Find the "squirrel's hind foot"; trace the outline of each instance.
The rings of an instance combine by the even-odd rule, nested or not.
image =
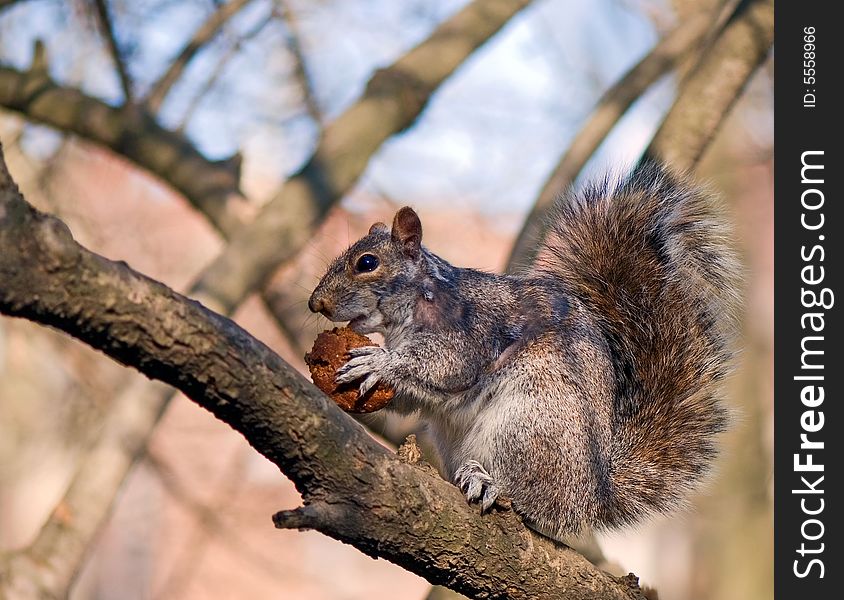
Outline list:
[[[470,503],[478,502],[481,506],[482,513],[488,512],[500,497],[501,489],[480,463],[474,460],[469,460],[456,471],[454,479]]]

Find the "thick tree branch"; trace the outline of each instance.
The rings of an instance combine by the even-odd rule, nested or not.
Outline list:
[[[547,179],[514,244],[508,264],[511,271],[532,262],[549,208],[560,193],[572,184],[584,166],[619,120],[629,108],[653,83],[687,57],[691,50],[697,47],[721,14],[720,10],[714,13],[700,11],[685,20],[669,33],[640,61],[603,95],[585,123],[572,141],[564,155]]]
[[[28,206],[7,174],[0,153],[0,312],[61,329],[122,363],[177,388],[245,436],[249,443],[273,462],[295,483],[305,502],[303,508],[278,514],[275,520],[279,527],[315,528],[371,555],[386,558],[431,580],[476,598],[642,598],[637,585],[627,578],[618,580],[600,571],[571,550],[529,532],[511,511],[482,517],[465,503],[458,489],[429,472],[402,461],[366,435],[362,428],[274,353],[235,324],[129,268],[89,252],[75,242],[65,224]],[[3,568],[2,592],[17,593],[18,572],[28,573],[28,568],[13,556]],[[33,585],[25,576],[22,585]]]
[[[113,21],[109,13],[105,0],[94,0],[95,7],[99,23],[107,44],[120,81],[126,104],[131,104],[133,97],[132,84],[116,39],[113,25]]]
[[[239,189],[239,172],[232,163],[211,161],[198,152],[189,140],[181,134],[166,130],[143,111],[130,108],[115,108],[78,90],[60,85],[50,79],[45,68],[36,68],[26,71],[0,66],[0,105],[23,114],[26,118],[78,136],[106,147],[141,166],[177,190],[204,214],[218,229],[231,231],[245,220],[247,205]]]
[[[232,0],[218,9],[197,29],[192,38],[172,62],[165,72],[151,88],[143,102],[151,113],[156,114],[172,87],[178,80],[191,60],[205,45],[211,41],[229,20],[248,4],[252,0]]]
[[[716,41],[684,82],[677,100],[657,132],[646,153],[647,157],[657,157],[681,170],[692,170],[703,155],[754,73],[767,57],[773,43],[774,0],[743,0]]]

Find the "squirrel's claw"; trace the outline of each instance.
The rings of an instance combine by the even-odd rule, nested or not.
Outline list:
[[[493,479],[479,462],[470,460],[459,468],[454,476],[456,482],[470,503],[478,502],[481,506],[482,513],[488,512],[490,508],[494,505],[500,494],[500,489]]]
[[[379,377],[375,374],[371,374],[365,378],[359,387],[359,395],[362,397],[379,382]]]
[[[339,368],[335,377],[335,382],[341,384],[363,379],[360,385],[360,396],[364,395],[368,391],[380,380],[379,374],[384,368],[386,350],[377,346],[368,346],[349,350],[348,354],[353,357]]]
[[[383,347],[377,346],[361,346],[363,347],[351,348],[345,353],[349,356],[353,358],[378,354],[385,351]]]

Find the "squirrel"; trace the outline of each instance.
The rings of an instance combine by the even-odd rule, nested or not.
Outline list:
[[[382,333],[385,345],[354,349],[337,374],[337,382],[359,381],[362,395],[380,380],[397,390],[388,408],[403,414],[419,413],[428,426],[446,474],[483,513],[504,497],[532,529],[563,542],[588,532],[618,528],[679,507],[710,470],[717,451],[716,437],[730,420],[718,388],[731,367],[738,268],[726,224],[718,216],[713,195],[664,167],[652,163],[639,166],[619,182],[608,179],[559,196],[534,264],[515,275],[501,275],[453,266],[423,246],[421,220],[409,206],[397,211],[391,228],[376,222],[365,236],[334,260],[309,298],[309,308],[360,333]]]

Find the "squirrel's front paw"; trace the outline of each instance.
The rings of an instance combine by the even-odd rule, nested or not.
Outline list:
[[[338,384],[353,382],[359,379],[363,379],[359,387],[361,397],[379,382],[386,368],[388,361],[388,350],[378,346],[366,346],[352,349],[347,352],[352,358],[338,369],[335,380]]]
[[[470,459],[456,471],[454,480],[463,492],[469,502],[480,502],[482,512],[487,512],[493,505],[499,497],[501,490],[493,479],[479,462]]]

